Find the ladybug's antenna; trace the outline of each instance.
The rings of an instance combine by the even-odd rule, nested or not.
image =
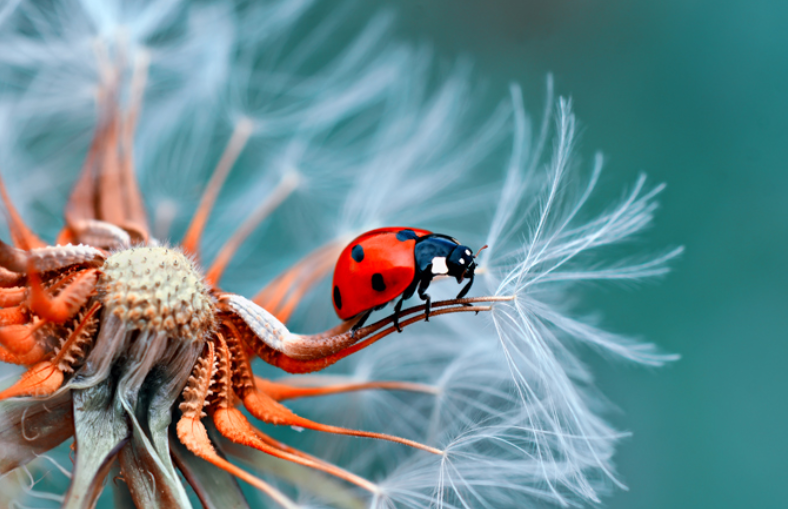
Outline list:
[[[488,248],[488,244],[487,246],[486,244],[480,248],[475,255],[474,258],[477,258],[481,252],[482,251]]]

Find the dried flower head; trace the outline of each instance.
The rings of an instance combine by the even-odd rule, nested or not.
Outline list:
[[[387,43],[387,17],[377,18],[337,56],[323,46],[339,15],[302,37],[294,35],[311,8],[309,1],[274,1],[259,5],[165,0],[135,3],[67,0],[50,4],[14,2],[0,8],[0,160],[8,186],[0,181],[9,241],[0,243],[0,361],[27,367],[0,395],[0,473],[25,472],[17,491],[2,491],[16,505],[29,496],[71,508],[92,507],[106,486],[112,486],[117,507],[192,507],[181,474],[204,507],[248,507],[248,496],[278,507],[513,508],[595,502],[616,479],[610,459],[619,434],[602,419],[588,371],[576,355],[579,344],[637,363],[660,365],[672,357],[572,316],[567,291],[586,281],[633,280],[664,274],[677,249],[660,256],[605,264],[597,253],[642,231],[650,223],[661,186],[648,190],[642,177],[617,205],[595,215],[585,210],[603,165],[599,156],[582,186],[572,158],[576,124],[568,101],[560,99],[554,113],[551,84],[541,127],[534,129],[524,112],[518,87],[485,124],[473,128],[467,75],[461,69],[436,88],[428,86],[430,57],[403,44]],[[401,335],[391,315],[354,330],[358,316],[317,334],[295,333],[320,324],[331,308],[329,292],[319,286],[353,233],[388,224],[440,225],[467,242],[490,246],[480,255],[473,297],[451,299],[449,285],[437,285],[429,323],[423,304],[400,312]],[[479,164],[511,138],[511,157],[502,177],[472,175]],[[64,496],[35,488],[41,472],[53,463],[69,482]],[[57,217],[63,185],[72,186],[59,231],[47,230],[46,215]],[[230,169],[251,166],[255,169],[233,188]],[[73,468],[62,467],[60,443],[71,443]],[[243,296],[257,278],[270,281],[250,297]],[[36,166],[63,179],[45,178],[29,169]],[[221,157],[214,158],[214,140],[226,142]],[[262,271],[291,265],[272,279]],[[40,238],[21,216],[44,228]],[[280,434],[281,427],[319,432]],[[237,478],[259,490],[242,493]],[[277,368],[295,376],[275,379]]]

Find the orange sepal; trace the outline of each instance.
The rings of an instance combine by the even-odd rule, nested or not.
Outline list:
[[[42,322],[36,324],[24,324],[26,325],[17,324],[0,327],[0,344],[10,352],[15,355],[23,355],[32,351],[38,344],[33,334],[40,326]]]
[[[15,325],[21,325],[27,323],[29,320],[25,309],[20,306],[8,307],[0,310],[0,327]]]
[[[258,389],[277,401],[307,397],[315,397],[366,390],[394,390],[414,392],[435,393],[436,389],[428,385],[409,382],[393,381],[354,382],[311,387],[295,386],[271,381],[255,376],[255,383]]]
[[[0,177],[0,195],[7,211],[9,229],[13,242],[16,247],[24,250],[28,250],[47,246],[47,244],[41,240],[27,227],[8,196],[3,180]]]
[[[11,397],[30,396],[43,396],[51,394],[61,387],[64,379],[63,373],[53,364],[48,361],[43,361],[30,368],[15,384],[0,393],[0,401]]]
[[[267,395],[257,390],[249,390],[242,398],[244,406],[253,416],[262,421],[270,424],[295,426],[308,429],[336,434],[360,437],[380,439],[398,443],[437,454],[444,454],[441,450],[410,440],[395,436],[371,432],[355,430],[318,423],[299,416]]]
[[[251,425],[246,418],[238,409],[231,407],[215,409],[213,417],[217,430],[225,437],[237,444],[248,446],[275,457],[328,473],[374,493],[378,491],[377,487],[369,481],[336,466],[313,457],[300,451],[291,450],[287,451],[275,446],[276,441],[263,439],[268,437]]]
[[[37,343],[30,351],[24,354],[15,355],[4,348],[0,346],[0,362],[12,364],[29,366],[38,362],[45,358],[48,354],[47,350]]]
[[[22,303],[26,296],[26,288],[23,286],[15,286],[17,287],[4,288],[0,288],[0,307],[4,308],[18,305]]]
[[[196,455],[217,467],[239,478],[265,493],[285,508],[290,509],[298,509],[294,503],[280,492],[267,483],[232,464],[217,454],[207,435],[207,431],[202,423],[197,419],[183,416],[177,424],[176,430],[180,442]]]
[[[99,271],[95,269],[88,269],[79,273],[69,285],[56,297],[52,298],[48,296],[41,283],[40,278],[36,272],[31,270],[28,275],[31,292],[30,299],[30,305],[32,310],[44,319],[54,323],[63,323],[74,315],[85,303],[95,290],[95,285],[99,275]]]

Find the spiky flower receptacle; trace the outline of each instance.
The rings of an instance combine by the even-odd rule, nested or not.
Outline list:
[[[129,328],[165,333],[174,338],[189,341],[200,341],[214,325],[215,306],[201,275],[193,262],[176,249],[160,247],[135,247],[112,254],[104,263],[98,285],[102,294],[101,299],[108,312],[122,321]]]
[[[308,2],[281,1],[241,7],[225,3],[143,2],[136,4],[65,1],[46,11],[39,3],[19,2],[0,10],[0,155],[10,193],[1,187],[11,241],[0,245],[0,360],[28,369],[0,394],[0,473],[28,472],[10,504],[31,497],[72,508],[90,507],[106,485],[113,488],[116,507],[189,507],[195,500],[181,484],[181,474],[204,507],[282,506],[287,507],[522,508],[595,502],[615,480],[611,459],[618,433],[605,423],[574,345],[585,345],[635,362],[658,365],[672,357],[569,316],[566,290],[582,281],[631,280],[663,274],[677,249],[658,257],[605,265],[596,253],[637,233],[650,223],[659,187],[648,191],[642,178],[618,205],[593,216],[585,210],[602,168],[599,157],[583,186],[572,164],[575,122],[567,101],[547,109],[540,129],[534,129],[523,111],[518,88],[481,128],[470,129],[468,83],[461,71],[434,90],[427,88],[429,61],[422,52],[387,41],[385,18],[376,19],[347,49],[331,59],[323,46],[324,28],[297,39],[292,32],[310,18]],[[428,325],[422,305],[402,310],[403,333],[380,342],[396,331],[391,315],[352,333],[353,320],[316,334],[299,334],[290,329],[322,329],[320,320],[293,319],[297,307],[316,318],[331,308],[330,292],[312,290],[331,270],[350,233],[388,224],[439,227],[471,245],[489,245],[479,263],[473,298],[434,300]],[[61,168],[86,157],[65,208],[64,225],[45,243],[20,217],[52,208],[51,181],[26,176],[48,150]],[[474,169],[509,137],[514,146],[500,186],[497,177],[484,177],[489,188],[473,184]],[[64,441],[74,452],[63,495],[42,492],[36,482],[47,461],[65,463]],[[224,284],[248,289],[264,268],[292,265],[251,298],[223,289]],[[270,230],[247,263],[237,253],[263,220],[287,224]],[[221,190],[232,166],[248,166],[242,155],[253,154],[254,169],[242,188]],[[205,167],[217,163],[200,201],[189,193]],[[456,214],[468,210],[492,217],[490,227],[461,231],[474,222]],[[271,367],[265,378],[252,372],[256,357]],[[228,140],[220,158],[209,147],[214,138]],[[165,244],[170,228],[185,231],[179,243]],[[311,431],[276,438],[277,426]],[[275,368],[298,376],[271,381]],[[231,235],[208,225],[214,223],[238,227]],[[236,477],[259,489],[243,494]],[[311,252],[297,262],[288,250]],[[430,292],[457,290],[437,283]],[[14,474],[0,480],[14,488]]]

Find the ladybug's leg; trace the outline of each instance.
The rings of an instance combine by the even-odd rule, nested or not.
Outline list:
[[[429,321],[429,318],[431,310],[431,298],[426,292],[427,289],[431,281],[431,278],[425,278],[421,280],[418,289],[418,293],[420,298],[425,301],[425,321]]]
[[[423,284],[423,281],[417,272],[417,275],[413,281],[403,293],[399,301],[395,305],[394,312],[391,316],[393,321],[393,324],[399,334],[403,331],[400,325],[399,320],[403,303],[414,295],[419,284]]]
[[[360,319],[355,323],[351,329],[351,337],[355,339],[355,334],[357,330],[361,328],[367,320],[371,314],[373,310],[372,309],[363,313]]]
[[[399,318],[401,310],[405,297],[403,297],[395,304],[394,311],[392,316],[393,320],[393,324],[396,328],[398,333],[402,333],[402,329],[399,323]]]
[[[469,279],[468,283],[463,287],[456,297],[456,299],[460,299],[465,297],[471,288],[473,284],[474,280],[474,276],[473,275],[469,277]],[[470,304],[465,304],[468,305],[472,305]]]

